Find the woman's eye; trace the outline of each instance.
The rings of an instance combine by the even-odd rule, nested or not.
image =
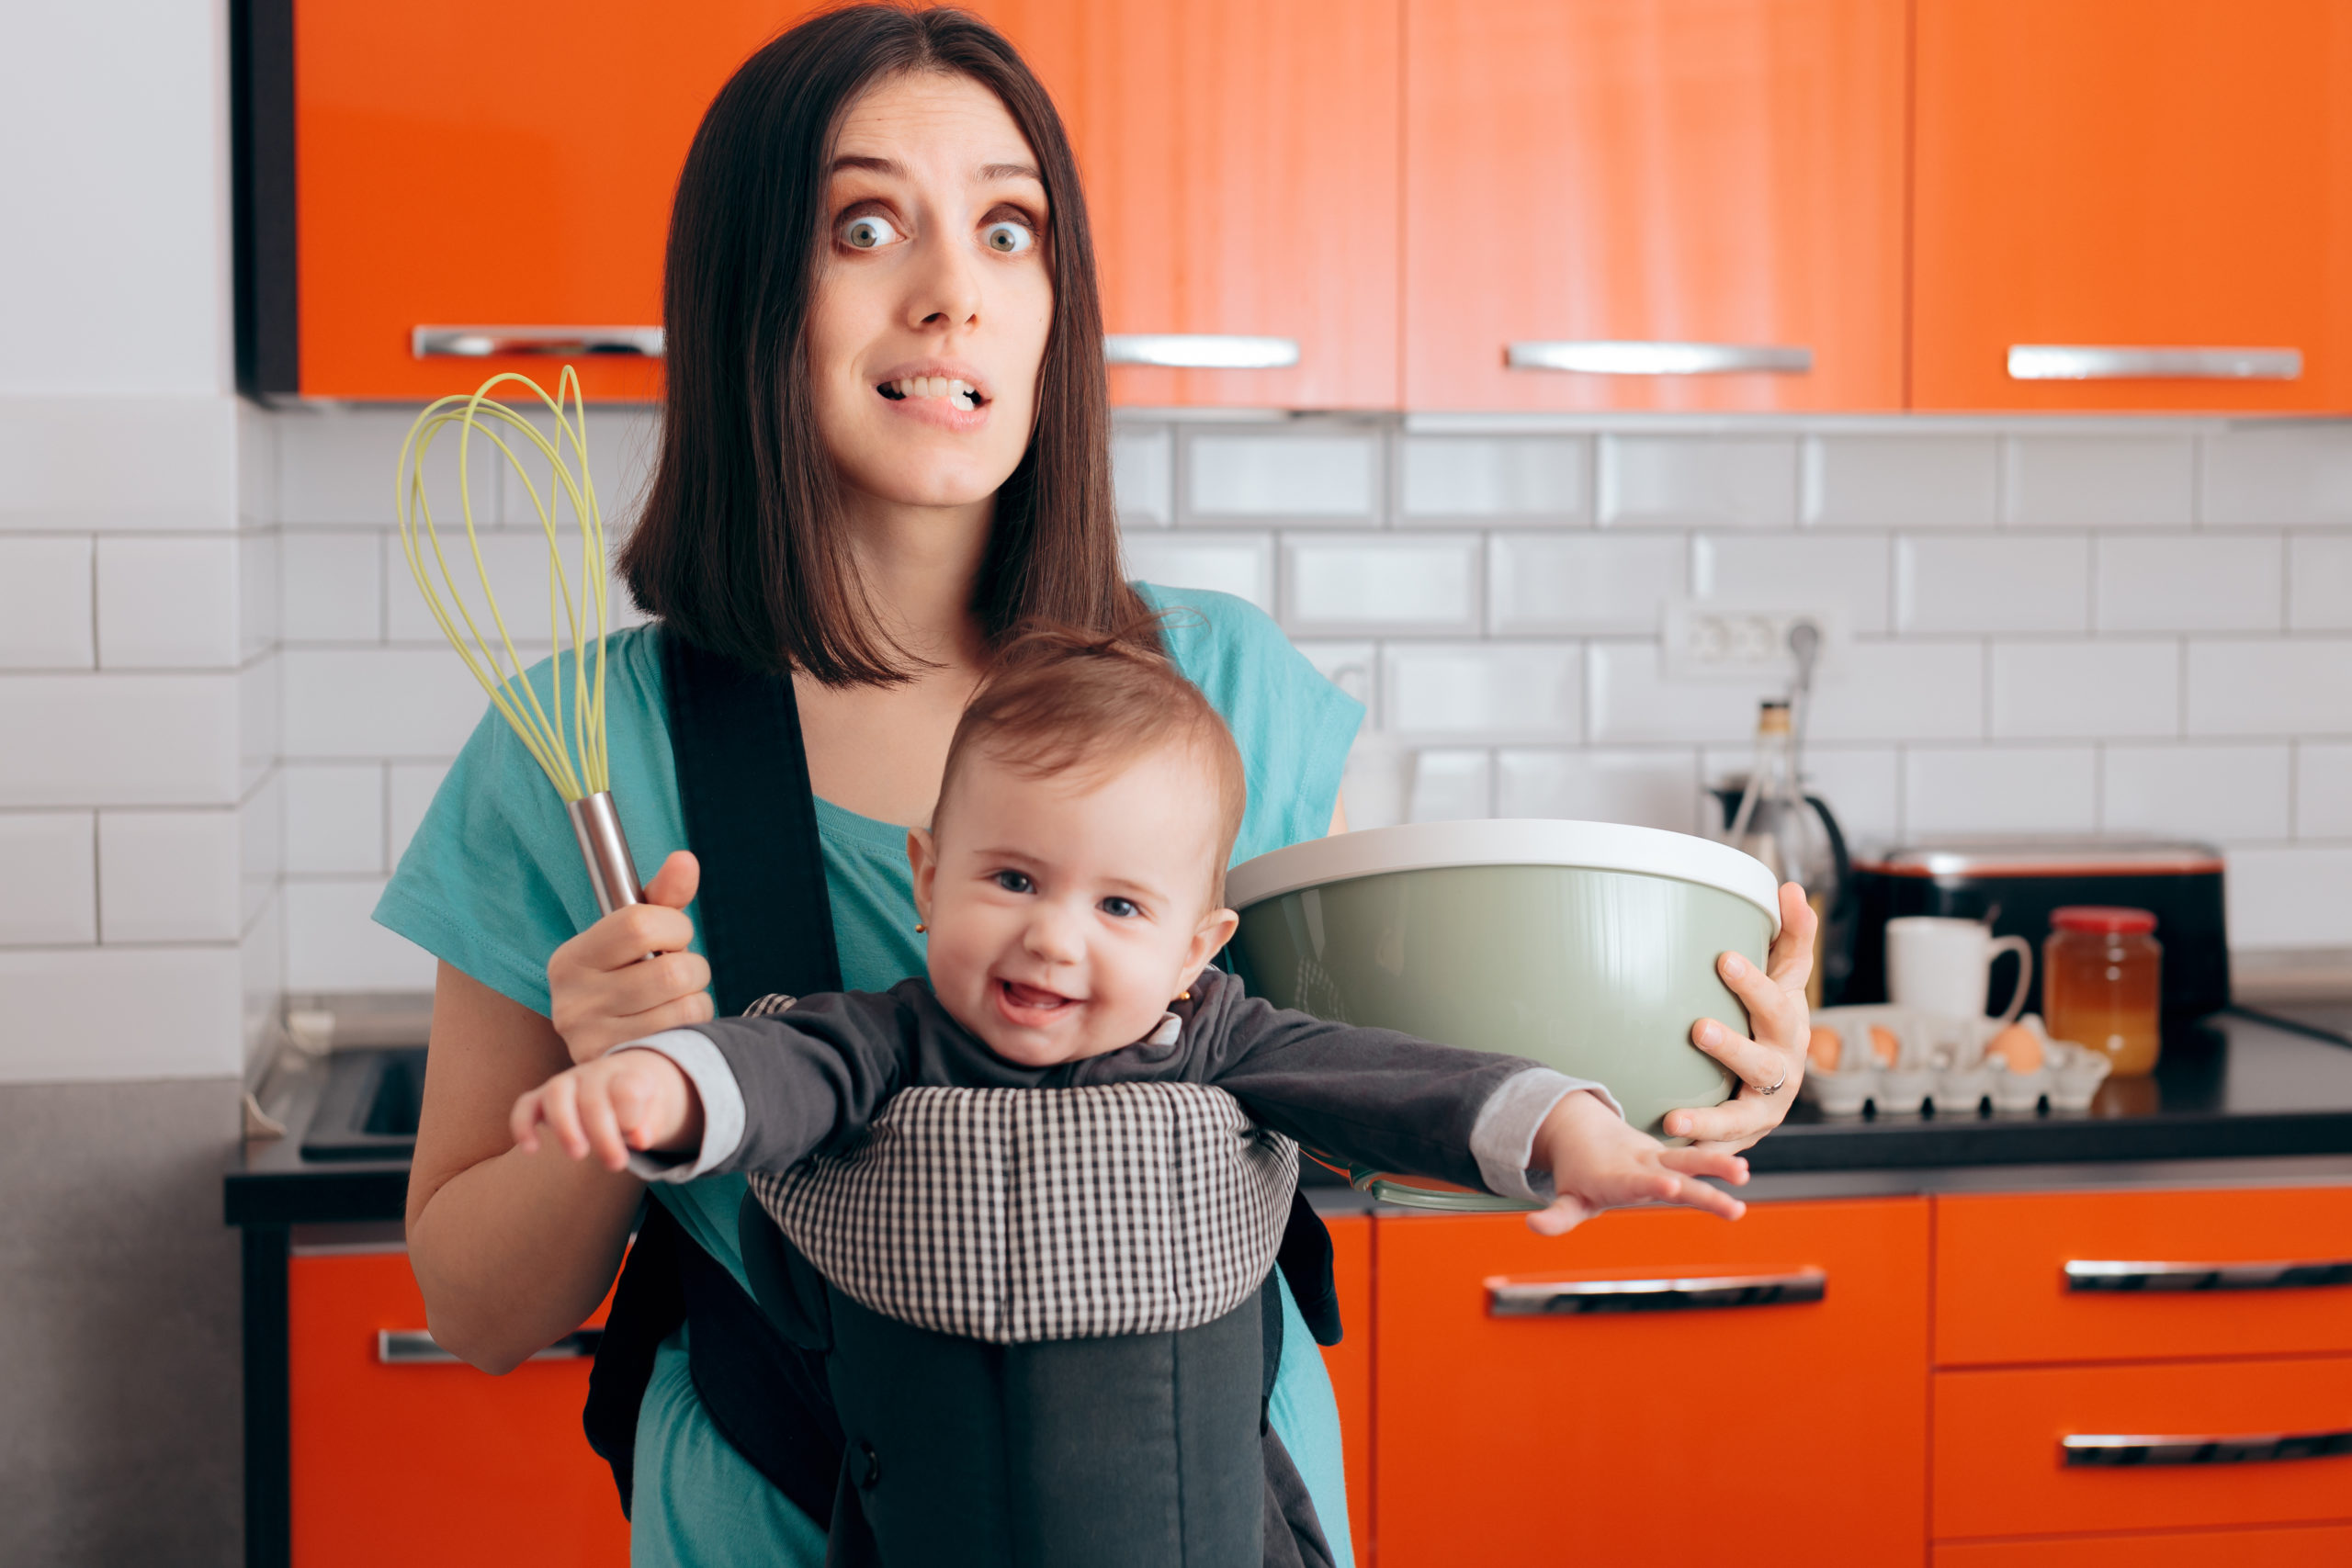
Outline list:
[[[1034,885],[1027,874],[1017,871],[1006,870],[995,874],[994,880],[1002,890],[1017,894],[1025,894],[1033,890]]]
[[[852,218],[844,222],[840,231],[842,242],[851,248],[870,250],[878,248],[901,237],[890,219],[873,214],[866,214]]]
[[[1114,896],[1104,898],[1098,907],[1106,914],[1122,919],[1133,917],[1141,914],[1140,908],[1130,900]]]
[[[984,229],[982,236],[984,245],[993,252],[1004,254],[1018,254],[1029,250],[1035,243],[1035,233],[1024,224],[1010,220],[1000,220]]]

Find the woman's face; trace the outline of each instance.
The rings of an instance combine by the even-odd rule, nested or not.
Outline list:
[[[845,112],[830,175],[829,224],[808,333],[809,366],[823,440],[847,487],[886,502],[922,506],[965,506],[990,496],[1016,467],[1028,444],[1053,302],[1047,259],[1046,192],[1033,151],[995,94],[968,77],[922,73],[894,76],[870,89]]]

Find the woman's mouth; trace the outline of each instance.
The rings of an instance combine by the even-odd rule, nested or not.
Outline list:
[[[976,411],[985,405],[988,400],[978,388],[960,378],[928,376],[911,376],[883,382],[876,386],[876,390],[888,400],[899,401],[920,399],[944,400],[953,408],[963,411]]]

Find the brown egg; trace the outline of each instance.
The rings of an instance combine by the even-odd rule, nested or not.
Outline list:
[[[2031,1029],[2022,1024],[2011,1024],[1996,1035],[1986,1047],[1987,1057],[2000,1057],[2011,1072],[2028,1074],[2038,1071],[2043,1064],[2043,1048],[2041,1041]]]
[[[1834,1072],[1838,1069],[1842,1054],[1842,1038],[1837,1030],[1826,1026],[1816,1025],[1812,1028],[1809,1039],[1807,1056],[1812,1066],[1824,1071]]]
[[[1894,1066],[1900,1054],[1898,1037],[1890,1030],[1881,1025],[1872,1025],[1870,1030],[1871,1050],[1881,1066],[1891,1067]]]

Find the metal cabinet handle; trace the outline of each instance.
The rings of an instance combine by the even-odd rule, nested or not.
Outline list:
[[[2312,1433],[2217,1436],[2072,1435],[2062,1438],[2063,1464],[2069,1467],[2116,1467],[2158,1465],[2204,1465],[2281,1461],[2352,1454],[2352,1428]]]
[[[1532,1281],[1487,1280],[1488,1314],[1492,1317],[1582,1314],[1714,1309],[1815,1303],[1824,1300],[1827,1277],[1823,1269],[1808,1268],[1781,1273],[1623,1280]]]
[[[1284,368],[1300,363],[1300,346],[1296,340],[1280,337],[1194,333],[1161,333],[1158,334],[1108,334],[1104,341],[1105,360],[1108,365],[1195,368],[1244,369]]]
[[[2301,375],[2303,355],[2294,348],[2068,345],[2019,344],[2009,346],[2007,364],[2009,378],[2020,381],[2143,379],[2296,380]]]
[[[399,1331],[379,1330],[377,1336],[377,1360],[387,1365],[456,1364],[460,1358],[440,1347],[425,1330]],[[533,1354],[529,1360],[551,1360],[594,1358],[605,1331],[598,1327],[583,1327]]]
[[[518,355],[662,358],[664,354],[664,333],[660,326],[416,326],[412,333],[412,355],[417,358],[448,356],[471,358]]]
[[[2326,1260],[2232,1263],[2068,1260],[2064,1269],[2069,1292],[2166,1292],[2268,1290],[2352,1285],[2352,1260]]]
[[[1509,368],[1625,376],[1683,376],[1743,373],[1808,374],[1813,367],[1813,352],[1805,346],[1685,342],[1597,341],[1513,342],[1506,346],[1506,363]]]

